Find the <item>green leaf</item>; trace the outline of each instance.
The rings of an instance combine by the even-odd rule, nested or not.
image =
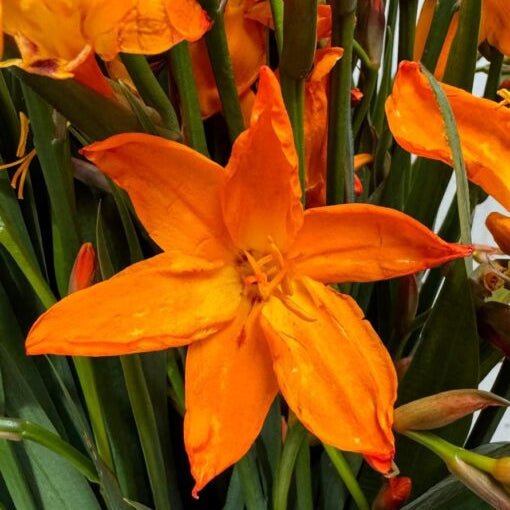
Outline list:
[[[452,389],[477,387],[479,368],[479,344],[472,300],[463,260],[452,263],[443,287],[432,311],[423,329],[410,366],[399,386],[398,405],[429,395]],[[397,445],[397,454],[396,461],[403,475],[413,478],[413,492],[418,495],[444,476],[445,470],[441,460],[418,445],[404,438],[399,438]],[[469,427],[469,420],[462,420],[438,430],[438,435],[456,444],[462,444],[466,437]]]

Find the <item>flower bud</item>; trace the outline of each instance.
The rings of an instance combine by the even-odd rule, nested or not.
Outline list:
[[[97,261],[95,252],[92,243],[84,243],[81,247],[74,263],[69,282],[69,294],[81,290],[90,286],[96,281],[97,271]]]
[[[383,0],[358,0],[357,9],[357,38],[367,53],[372,64],[378,67],[380,64],[384,42],[385,24],[384,5]]]
[[[504,457],[502,458],[496,459],[491,473],[494,478],[506,486],[510,486],[510,457]]]
[[[450,472],[459,478],[462,483],[481,498],[486,501],[494,507],[503,510],[510,510],[510,496],[501,485],[490,476],[463,461],[457,457],[454,457],[447,462],[447,466]]]
[[[372,510],[399,510],[407,501],[410,495],[412,487],[412,482],[410,478],[406,477],[395,477],[387,480],[381,488],[372,505]]]
[[[394,423],[394,429],[399,432],[404,432],[408,430],[426,430],[439,428],[449,424],[467,415],[492,405],[499,406],[509,406],[510,402],[494,394],[484,391],[472,389],[461,389],[448,391],[420,399],[401,406],[395,410]]]
[[[397,375],[398,380],[401,381],[406,373],[412,361],[412,356],[408,356],[400,359],[394,362],[394,364]]]
[[[503,352],[505,356],[510,357],[510,306],[506,304],[494,301],[490,301],[483,304],[477,311],[477,325],[480,336],[492,344]]]

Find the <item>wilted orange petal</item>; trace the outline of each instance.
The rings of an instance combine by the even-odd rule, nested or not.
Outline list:
[[[300,199],[301,194],[298,175],[298,163],[289,119],[284,106],[278,82],[270,69],[265,66],[261,68],[259,86],[252,112],[251,127],[240,135],[233,146],[230,160],[226,168],[227,180],[223,189],[222,202],[225,221],[236,246],[242,249],[257,250],[261,252],[266,251],[269,235],[282,251],[294,238],[302,223],[303,214]]]
[[[181,144],[150,135],[140,134],[122,134],[88,146],[80,151],[118,184],[127,191],[133,203],[138,216],[154,240],[165,250],[177,250],[210,260],[227,257],[229,242],[228,234],[223,223],[219,196],[220,188],[225,176],[224,169],[207,158]]]
[[[240,96],[248,91],[251,86],[257,79],[260,67],[265,63],[266,56],[265,49],[265,27],[258,22],[245,17],[246,0],[229,0],[226,5],[224,18],[227,40],[231,58],[237,91]],[[202,115],[208,117],[220,111],[221,104],[213,72],[210,64],[206,45],[203,39],[190,46],[194,74],[197,84]]]
[[[497,212],[493,212],[486,218],[486,225],[494,238],[495,241],[502,251],[507,254],[510,254],[510,217],[505,216],[502,214]]]
[[[195,0],[132,0],[109,2],[97,0],[85,2],[27,0],[22,2],[15,0],[4,0],[4,31],[16,38],[23,59],[17,64],[29,71],[61,78],[69,77],[75,67],[81,63],[91,49],[107,60],[114,58],[119,52],[154,54],[164,51],[183,40],[197,40],[210,28],[210,20]]]
[[[326,204],[326,184],[327,134],[328,112],[328,98],[327,93],[328,87],[327,76],[333,67],[343,54],[343,48],[332,47],[317,50],[313,69],[305,84],[305,104],[304,119],[306,179],[306,202],[309,207],[321,206]]]
[[[26,341],[27,354],[56,354],[94,356],[117,355],[158,350],[186,344],[209,336],[225,328],[235,316],[240,303],[241,285],[237,271],[231,267],[215,267],[209,263],[196,261],[194,269],[182,272],[178,262],[176,268],[172,256],[165,253],[134,265],[110,279],[70,295],[57,303],[38,319],[31,329]]]
[[[186,412],[184,424],[186,448],[191,465],[191,470],[196,482],[194,496],[213,478],[240,459],[248,450],[261,430],[265,417],[278,389],[269,352],[252,317],[248,318],[251,306],[249,300],[244,300],[236,315],[236,319],[229,327],[205,340],[192,344],[188,351],[186,361]]]
[[[486,39],[490,44],[494,46],[505,55],[510,55],[510,34],[509,30],[510,22],[510,10],[507,0],[484,0],[482,3],[482,11],[479,41]]]
[[[282,394],[301,422],[322,441],[343,450],[359,452],[369,456],[371,464],[382,472],[390,472],[394,450],[392,430],[393,406],[396,395],[396,378],[392,362],[386,350],[357,305],[349,296],[337,294],[333,290],[307,278],[294,281],[294,292],[290,298],[304,313],[308,320],[292,312],[275,296],[263,305],[261,324],[273,355],[274,367]]]
[[[295,266],[297,271],[325,283],[350,281],[359,282],[382,280],[413,273],[458,258],[470,255],[473,247],[448,243],[442,240],[416,220],[394,209],[366,204],[344,204],[306,210],[304,225],[289,253],[289,258],[296,257]]]
[[[508,133],[510,129],[510,111],[494,102],[474,96],[458,88],[446,85],[442,85],[452,108],[459,134],[468,177],[472,181],[480,186],[508,209],[510,205],[510,145],[508,141]],[[389,126],[397,142],[408,151],[418,155],[442,161],[452,166],[451,152],[445,133],[444,123],[436,100],[425,76],[421,73],[419,64],[411,62],[402,62],[396,77],[392,94],[386,102],[386,110]]]

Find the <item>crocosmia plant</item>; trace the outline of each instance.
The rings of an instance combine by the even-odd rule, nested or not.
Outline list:
[[[510,509],[510,439],[493,434],[504,423],[510,388],[510,214],[509,87],[506,81],[510,19],[503,1],[375,0],[99,0],[1,1],[0,118],[0,510],[459,510],[467,508]]]

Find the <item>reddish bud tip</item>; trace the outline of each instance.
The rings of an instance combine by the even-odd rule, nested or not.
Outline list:
[[[90,286],[95,283],[97,272],[97,263],[96,254],[94,249],[92,243],[84,243],[81,247],[74,263],[69,282],[69,294],[81,290]]]
[[[412,485],[412,480],[408,477],[395,477],[390,479],[383,485],[372,506],[372,510],[399,510],[406,502],[408,500],[411,493]]]

